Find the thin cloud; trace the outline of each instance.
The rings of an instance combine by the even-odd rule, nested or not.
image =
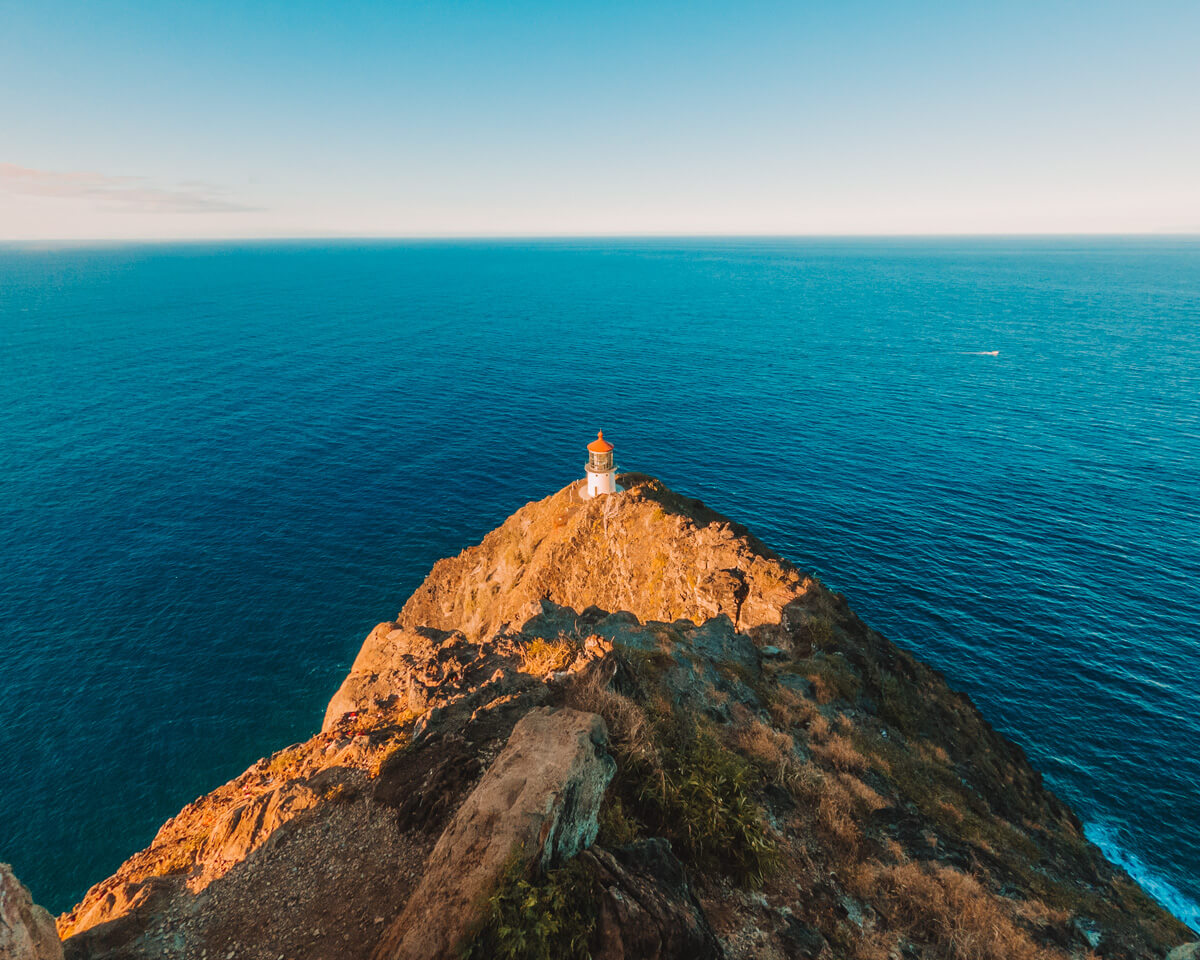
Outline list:
[[[0,189],[11,193],[54,198],[90,199],[96,201],[102,209],[132,212],[196,213],[231,212],[249,212],[264,209],[229,199],[220,187],[201,181],[186,181],[171,187],[154,186],[147,178],[138,176],[114,176],[91,172],[60,172],[34,169],[0,162]]]

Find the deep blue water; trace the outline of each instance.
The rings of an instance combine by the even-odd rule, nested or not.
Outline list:
[[[516,508],[580,476],[585,443],[604,427],[624,468],[646,470],[748,524],[777,549],[845,592],[866,620],[940,668],[1021,745],[1107,848],[1172,909],[1200,929],[1200,455],[1200,240],[988,240],[951,241],[706,241],[194,245],[0,251],[0,851],[41,902],[62,910],[149,840],[164,819],[273,749],[311,734],[369,627],[395,613],[435,560],[477,540]]]

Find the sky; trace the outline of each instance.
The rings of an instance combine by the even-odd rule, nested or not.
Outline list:
[[[158,0],[0,0],[0,240],[391,236],[778,235],[1048,233],[1200,233],[1200,2],[1183,2],[796,2],[421,2]]]

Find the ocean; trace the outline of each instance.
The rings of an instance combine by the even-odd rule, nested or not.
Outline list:
[[[602,427],[623,469],[649,472],[746,524],[779,551],[847,595],[864,620],[940,669],[1018,744],[1087,823],[1087,833],[1176,915],[1200,931],[1200,278],[1200,239],[1052,239],[325,242],[0,247],[0,852],[41,903],[61,911],[150,840],[163,820],[271,751],[312,734],[368,629],[395,614],[435,560],[478,540],[517,508],[582,476],[585,445]]]

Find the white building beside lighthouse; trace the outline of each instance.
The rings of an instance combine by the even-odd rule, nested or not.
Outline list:
[[[597,438],[588,445],[588,460],[586,464],[587,488],[586,497],[590,499],[601,494],[611,494],[617,492],[616,476],[612,444],[604,440],[603,432],[599,430]]]

